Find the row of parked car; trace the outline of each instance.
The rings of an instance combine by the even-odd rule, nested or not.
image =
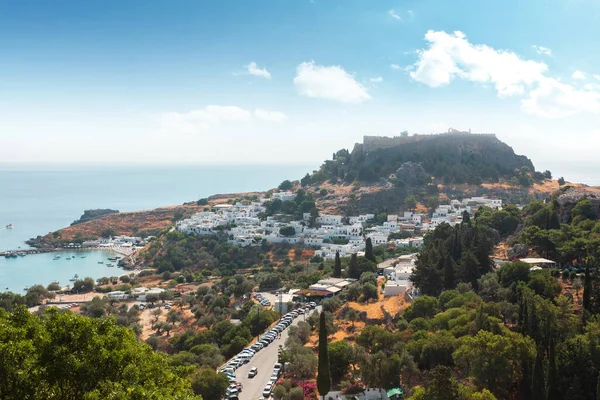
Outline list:
[[[269,307],[271,304],[271,302],[260,294],[256,294],[255,298],[261,305],[265,307]]]
[[[72,303],[71,304],[67,304],[61,305],[58,306],[59,309],[63,309],[64,310],[73,308],[78,306],[78,304]]]
[[[293,319],[307,312],[316,307],[316,303],[312,302],[303,307],[290,312],[284,315],[275,326],[267,332],[260,336],[256,342],[243,350],[229,361],[229,362],[218,370],[228,376],[230,384],[226,394],[226,400],[237,400],[239,394],[243,389],[241,383],[237,382],[235,372],[239,367],[249,362],[256,353],[271,344],[278,336],[285,329],[292,323]],[[281,372],[282,365],[277,363],[274,368],[273,373],[268,383],[263,392],[264,399],[270,397],[271,391]],[[256,375],[258,371],[257,367],[252,367],[247,376],[252,379]]]
[[[293,319],[308,312],[316,307],[316,303],[312,302],[303,307],[285,314],[275,326],[267,333],[261,336],[261,340],[268,340],[272,341],[271,337],[275,337],[291,323]],[[281,372],[282,365],[278,363],[275,364],[273,372],[263,391],[263,398],[269,398]],[[260,339],[255,345],[261,342]]]

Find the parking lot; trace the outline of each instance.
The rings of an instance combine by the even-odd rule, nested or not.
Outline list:
[[[296,324],[300,321],[304,320],[304,316],[300,315],[293,319],[291,324],[281,332],[280,338],[276,338],[267,346],[259,351],[251,358],[249,362],[239,367],[235,372],[237,382],[242,383],[242,392],[238,395],[239,400],[257,400],[263,398],[263,391],[272,376],[274,367],[278,360],[278,352],[279,346],[283,346],[289,334],[289,327]],[[256,367],[258,371],[256,376],[249,378],[248,373],[252,367]],[[319,313],[321,309],[319,305],[316,309]]]

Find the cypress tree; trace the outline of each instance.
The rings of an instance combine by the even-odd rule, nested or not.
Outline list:
[[[331,390],[331,383],[330,368],[328,356],[327,329],[324,310],[320,315],[319,335],[318,352],[318,363],[317,386],[320,395],[322,395],[324,400],[326,394]]]
[[[561,398],[558,392],[558,379],[556,365],[555,346],[554,339],[550,337],[549,352],[549,357],[547,379],[547,383],[546,400],[560,400]]]
[[[470,224],[470,214],[465,210],[462,215],[462,222],[466,224]]]
[[[597,389],[596,398],[598,400],[600,400],[600,372],[597,380],[597,386],[596,391]]]
[[[529,329],[529,325],[528,304],[528,299],[524,296],[523,295],[522,302],[523,305],[520,330],[521,334],[526,335],[530,334]]]
[[[376,262],[375,255],[374,257],[373,251],[373,247],[372,243],[371,238],[367,238],[366,240],[365,249],[365,258],[371,261]]]
[[[444,283],[445,289],[453,289],[455,286],[454,263],[453,258],[448,255],[446,255],[444,262]]]
[[[335,261],[333,273],[333,277],[336,278],[340,278],[341,276],[341,262],[339,252],[338,250],[335,255]]]
[[[585,275],[584,282],[583,303],[583,307],[584,311],[590,311],[592,286],[591,280],[589,263],[586,263]]]
[[[350,262],[348,268],[348,276],[349,278],[358,279],[360,278],[360,272],[358,267],[358,263],[357,254],[355,253],[351,255]]]
[[[480,272],[480,265],[478,261],[474,255],[469,251],[463,253],[460,260],[460,278],[462,281],[471,283],[473,288],[477,288],[477,279],[479,279],[481,275]]]
[[[531,391],[530,395],[531,400],[545,400],[545,392],[544,373],[542,359],[542,351],[541,347],[538,347],[534,366],[533,371]]]
[[[522,378],[520,383],[520,387],[521,393],[524,399],[529,399],[530,397],[532,383],[531,380],[532,376],[531,367],[531,363],[529,359],[524,359],[521,361],[522,371]]]
[[[578,377],[576,375],[573,379],[571,384],[564,398],[570,400],[584,400],[587,398],[581,386],[581,384]]]

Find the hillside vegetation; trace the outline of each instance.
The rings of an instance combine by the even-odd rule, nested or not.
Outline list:
[[[386,141],[384,146],[372,148],[365,137],[365,143],[356,145],[351,153],[344,149],[337,152],[316,171],[310,176],[304,178],[305,182],[316,183],[326,181],[351,183],[356,180],[363,182],[375,182],[395,173],[398,185],[409,184],[423,184],[430,176],[446,183],[462,183],[479,184],[485,181],[497,182],[501,180],[511,181],[522,186],[530,186],[533,182],[545,178],[544,174],[536,174],[533,164],[527,157],[515,154],[512,148],[492,135],[461,134],[422,135],[403,138],[396,138]],[[424,173],[419,173],[418,168],[409,163],[418,164]]]

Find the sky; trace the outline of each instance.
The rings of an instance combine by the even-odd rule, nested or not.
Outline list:
[[[450,128],[495,134],[521,154],[529,155],[538,169],[584,168],[597,161],[600,139],[600,1],[596,0],[376,0],[198,0],[0,1],[0,162],[188,163],[226,164],[291,163],[318,165],[338,149],[351,147],[365,135],[396,135],[403,130],[420,134],[445,132]]]

